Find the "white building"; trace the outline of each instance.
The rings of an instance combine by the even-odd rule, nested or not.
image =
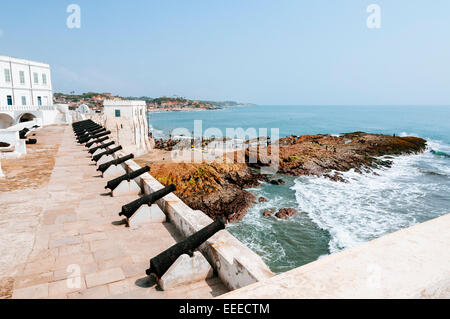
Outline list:
[[[104,100],[104,114],[103,118],[105,127],[112,132],[112,134],[118,143],[122,145],[125,151],[133,152],[136,155],[148,152],[151,147],[148,137],[147,109],[145,101],[140,101]]]
[[[13,157],[17,157],[26,153],[25,139],[19,139],[19,132],[25,128],[32,130],[38,127],[54,124],[72,123],[72,116],[67,105],[53,105],[53,97],[50,67],[48,64],[10,57],[4,56],[0,56],[0,141],[9,144],[14,151],[0,149],[0,158],[6,156]]]
[[[53,97],[50,67],[48,64],[10,57],[4,56],[0,56],[0,106],[44,106],[53,105]]]

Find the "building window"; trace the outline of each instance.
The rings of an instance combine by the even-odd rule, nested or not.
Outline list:
[[[10,70],[8,69],[4,69],[5,79],[6,82],[11,82],[11,77]]]
[[[37,98],[38,104],[40,107],[42,104],[42,99],[39,95]]]
[[[36,84],[40,83],[38,81],[38,73],[34,73],[34,83]]]
[[[47,83],[47,79],[46,74],[42,74],[42,82],[45,86]]]
[[[20,84],[25,84],[25,76],[24,71],[20,71],[19,74],[20,80]]]
[[[11,95],[7,95],[7,105],[11,106],[12,104],[13,106],[12,96]]]
[[[21,97],[22,101],[22,105],[26,105],[26,96],[23,96]]]
[[[121,114],[120,110],[115,110],[115,117],[120,117],[121,115]]]

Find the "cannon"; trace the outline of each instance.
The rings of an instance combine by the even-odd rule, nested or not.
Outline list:
[[[103,132],[106,131],[106,128],[100,128],[96,129],[92,131],[85,131],[85,133],[79,136],[78,135],[78,140],[80,140],[82,138],[90,136],[95,136],[95,135]]]
[[[87,151],[91,154],[94,154],[97,150],[101,149],[105,149],[107,147],[114,145],[115,143],[116,142],[112,141],[111,142],[104,144],[101,145],[90,149]]]
[[[112,132],[108,131],[107,131],[93,135],[84,136],[79,139],[78,142],[81,144],[85,143],[92,139],[97,139],[105,136],[110,134]]]
[[[107,136],[104,137],[91,142],[85,144],[86,147],[89,148],[94,144],[96,143],[98,144],[103,142],[109,139],[109,137]]]
[[[102,128],[102,126],[95,123],[91,123],[93,124],[89,124],[75,128],[74,129],[74,133],[78,135],[83,134],[84,134],[85,131],[92,131],[97,129]]]
[[[150,268],[145,271],[147,275],[155,274],[160,279],[170,267],[181,255],[186,254],[190,255],[192,257],[194,250],[219,231],[225,228],[224,220],[218,219],[217,220],[189,237],[171,247],[150,260]]]
[[[123,181],[129,181],[138,177],[145,173],[150,171],[150,167],[146,166],[142,168],[114,179],[108,182],[106,186],[105,185],[105,189],[109,189],[112,191]]]
[[[78,121],[73,123],[72,126],[75,127],[82,125],[85,125],[87,123],[91,123],[89,122],[95,123],[90,119],[85,119],[87,120]]]
[[[83,137],[86,137],[91,134],[89,133],[98,129],[100,128],[98,127],[94,127],[89,129],[84,129],[80,131],[76,131],[75,133],[77,140]]]
[[[106,163],[99,165],[97,171],[101,171],[99,172],[104,173],[110,166],[115,165],[117,165],[116,166],[125,162],[128,160],[133,159],[135,155],[131,154],[120,158],[116,159]]]
[[[89,119],[90,120],[79,121],[81,122],[76,122],[72,124],[73,129],[76,130],[81,129],[88,126],[95,125],[96,123]]]
[[[22,139],[26,139],[26,135],[30,130],[27,128],[25,128],[20,131],[19,132],[19,138]]]
[[[90,131],[95,130],[103,127],[99,125],[94,123],[94,124],[84,126],[74,129],[75,134],[80,134],[85,132],[86,131]]]
[[[92,157],[92,161],[93,161],[97,162],[99,159],[105,155],[111,155],[118,151],[122,150],[122,146],[118,146],[118,147],[108,150],[105,151]]]
[[[97,139],[105,136],[111,134],[111,131],[107,131],[94,135],[95,136],[84,137],[79,140],[79,143],[82,144],[87,142],[92,139]]]
[[[30,139],[26,141],[27,146],[28,145],[32,145],[37,144],[37,139],[34,139],[30,138]]]
[[[173,184],[162,189],[152,193],[144,196],[126,205],[122,206],[122,209],[118,216],[124,216],[129,219],[142,205],[147,204],[150,206],[158,200],[176,190],[176,186]]]

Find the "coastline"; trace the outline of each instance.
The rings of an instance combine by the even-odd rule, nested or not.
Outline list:
[[[228,108],[243,107],[241,108],[252,106],[256,106],[256,104],[237,104],[235,105],[220,105],[216,107],[185,107],[163,108],[152,108],[148,107],[147,110],[148,113],[158,113],[177,112],[191,112],[210,111],[214,111],[223,110]]]
[[[442,152],[450,154],[449,127],[442,112],[448,113],[449,109],[438,107],[410,107],[408,118],[404,116],[404,107],[389,106],[364,108],[323,106],[294,108],[286,106],[261,106],[257,108],[247,107],[235,107],[223,112],[183,113],[167,113],[153,116],[149,115],[149,123],[162,133],[169,131],[169,127],[184,127],[192,132],[194,120],[203,120],[203,130],[214,126],[225,134],[227,127],[244,128],[279,128],[279,136],[283,138],[294,134],[305,135],[327,132],[336,137],[342,136],[344,132],[369,130],[375,134],[395,135],[399,137],[416,136],[425,139],[428,145],[424,154],[380,158],[392,162],[392,165],[380,167],[369,172],[362,170],[358,172],[352,169],[342,174],[349,183],[335,182],[329,178],[309,175],[285,177],[281,175],[276,177],[284,179],[287,185],[273,185],[264,181],[256,188],[244,188],[256,198],[242,220],[229,224],[228,229],[237,238],[260,255],[275,274],[283,272],[330,254],[379,237],[394,231],[441,216],[448,207],[439,198],[448,199],[449,183],[444,179],[450,175],[447,157],[438,155]],[[263,216],[264,212],[273,208],[277,211],[283,208],[296,208],[299,214],[287,220]],[[296,165],[299,161],[293,156],[288,165]],[[259,197],[265,197],[268,202],[258,202]],[[438,124],[432,127],[425,125],[432,121]],[[163,152],[166,159],[170,157],[169,152]],[[283,120],[273,120],[282,116]],[[325,148],[315,144],[318,149]]]

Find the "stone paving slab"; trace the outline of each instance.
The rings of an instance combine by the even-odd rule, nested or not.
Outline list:
[[[55,164],[47,188],[38,190],[43,202],[41,210],[35,213],[39,217],[33,222],[24,222],[23,228],[29,227],[34,243],[26,261],[18,265],[11,274],[14,279],[13,298],[212,298],[228,291],[217,277],[194,284],[185,285],[167,292],[156,289],[156,284],[146,276],[145,271],[149,265],[149,259],[172,245],[182,238],[171,223],[145,225],[135,229],[126,228],[118,214],[123,205],[137,198],[136,196],[127,196],[115,198],[105,195],[104,187],[107,181],[100,177],[89,157],[85,147],[76,143],[71,127],[66,126],[62,135],[62,140],[55,158]],[[21,204],[17,203],[18,209],[22,209]]]

